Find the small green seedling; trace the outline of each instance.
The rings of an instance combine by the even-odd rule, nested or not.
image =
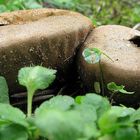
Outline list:
[[[83,56],[86,61],[87,62],[93,64],[98,63],[101,59],[101,51],[99,49],[95,48],[86,48],[83,52],[82,56],[83,54]]]
[[[95,64],[100,62],[101,58],[102,55],[106,56],[108,58],[112,61],[113,61],[109,56],[99,49],[97,48],[86,48],[83,52],[83,54],[82,54],[84,58],[88,63]]]
[[[120,85],[118,85],[114,82],[111,82],[107,84],[107,89],[113,93],[117,93],[130,94],[134,94],[134,92],[129,92],[124,89],[126,87],[122,85],[118,86]]]
[[[34,94],[36,90],[40,89],[42,90],[48,87],[54,80],[56,76],[55,77],[56,71],[57,70],[48,69],[41,66],[36,66],[34,67],[27,67],[20,69],[19,74],[18,72],[18,77],[19,83],[27,88],[28,96],[27,95],[28,100],[27,113],[28,111],[27,115],[30,117],[32,113],[32,99]]]
[[[104,55],[105,56],[113,62],[113,61],[109,56],[99,49],[97,48],[86,48],[83,52],[83,54],[82,54],[86,62],[90,64],[94,64],[98,63],[99,64],[100,76],[100,83],[98,83],[98,93],[100,93],[101,92],[103,96],[104,94],[104,86],[103,73],[101,63],[101,56]],[[96,86],[97,88],[97,83],[94,83],[95,92],[97,89]],[[101,91],[99,91],[99,88],[101,84]]]

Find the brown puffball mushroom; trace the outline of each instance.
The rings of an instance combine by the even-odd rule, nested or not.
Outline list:
[[[90,34],[78,53],[77,62],[79,74],[85,85],[92,89],[95,81],[100,81],[100,72],[99,65],[97,64],[90,64],[85,61],[82,55],[84,49],[89,47],[94,48],[98,48],[101,50],[111,58],[112,58],[113,62],[109,59],[106,57],[102,55],[101,60],[101,64],[103,73],[103,77],[105,85],[110,82],[116,82],[116,84],[120,85],[124,85],[128,91],[133,91],[136,93],[133,95],[126,95],[118,94],[118,95],[114,97],[118,102],[133,103],[140,102],[140,32],[136,30],[127,27],[116,25],[107,25],[105,26],[101,26],[94,29]]]
[[[69,75],[68,71],[71,67],[72,61],[73,63],[73,58],[79,45],[80,45],[84,42],[86,37],[93,28],[91,21],[86,17],[78,13],[73,12],[65,10],[49,9],[38,9],[36,10],[29,10],[17,11],[9,13],[4,13],[0,14],[0,74],[6,78],[8,85],[10,89],[10,93],[15,93],[20,91],[21,89],[17,81],[17,75],[19,69],[26,66],[39,65],[56,69],[61,73],[61,77],[65,78],[66,75]]]

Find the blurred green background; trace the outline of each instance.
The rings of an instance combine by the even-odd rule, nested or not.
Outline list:
[[[52,8],[71,9],[69,10],[77,11],[89,17],[93,22],[96,26],[107,24],[119,24],[127,26],[133,27],[135,24],[140,23],[140,0],[0,0],[0,12],[10,11],[22,9],[29,9],[47,7]]]

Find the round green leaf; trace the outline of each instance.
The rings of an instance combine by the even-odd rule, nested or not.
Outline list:
[[[40,105],[40,106],[37,110],[36,108],[36,112],[34,113],[36,113],[42,110],[43,109],[47,109],[45,110],[50,109],[54,109],[61,110],[65,111],[70,109],[75,103],[73,98],[69,96],[65,96],[60,95],[56,96],[47,101],[46,101]]]
[[[8,123],[13,123],[21,125],[25,127],[28,127],[28,123],[26,121],[26,115],[21,111],[17,108],[15,108],[8,104],[4,104],[0,103],[0,120],[6,121],[5,122],[5,123],[10,122]]]
[[[130,128],[121,128],[116,131],[115,136],[115,140],[136,140],[137,132],[134,128],[128,127]]]
[[[37,66],[33,67],[26,67],[19,70],[18,79],[20,84],[31,90],[32,88],[34,91],[38,89],[42,89],[42,90],[48,87],[54,80],[56,76],[55,77],[56,71],[57,70],[48,69],[44,67],[40,66]]]
[[[35,121],[36,125],[39,129],[41,133],[41,135],[45,137],[50,140],[77,140],[79,138],[83,137],[84,133],[84,125],[83,120],[81,116],[78,112],[74,111],[64,111],[56,110],[50,109],[52,110],[45,110],[45,109],[40,112],[37,113],[35,117]]]
[[[9,124],[11,125],[6,125],[2,127],[0,127],[0,139],[3,140],[28,140],[28,134],[25,128],[21,126],[14,124]]]

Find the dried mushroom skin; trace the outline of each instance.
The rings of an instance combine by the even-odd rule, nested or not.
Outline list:
[[[125,85],[127,90],[129,91],[133,91],[136,93],[133,95],[124,95],[118,94],[117,98],[120,102],[122,101],[126,101],[124,102],[129,103],[133,102],[134,103],[139,102],[140,98],[140,45],[140,32],[136,30],[127,27],[116,25],[107,25],[105,26],[101,26],[94,29],[90,34],[78,53],[78,57],[77,62],[79,68],[79,72],[81,77],[86,85],[90,88],[92,88],[95,81],[100,81],[100,77],[101,77],[100,71],[99,64],[90,64],[85,61],[82,55],[83,50],[86,48],[97,48],[101,50],[110,57],[113,61],[112,61],[103,55],[101,58],[101,63],[103,74],[104,83],[105,85],[110,82],[115,82],[120,85]]]
[[[41,65],[52,68],[57,69],[61,76],[59,76],[64,78],[68,75],[68,70],[70,69],[73,62],[73,58],[75,54],[78,47],[82,44],[89,33],[93,28],[93,26],[90,20],[81,14],[64,10],[44,9],[40,9],[36,10],[26,10],[0,14],[0,23],[9,22],[6,26],[0,26],[0,75],[4,76],[7,80],[10,91],[11,94],[17,92],[21,90],[17,82],[17,78],[18,70],[23,67],[28,66],[37,65]]]

